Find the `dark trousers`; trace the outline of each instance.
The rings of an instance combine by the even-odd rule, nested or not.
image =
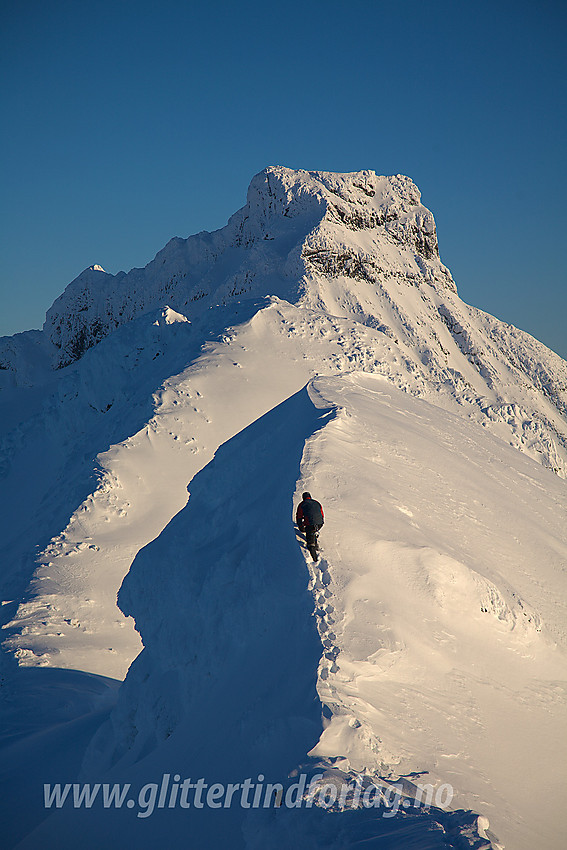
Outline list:
[[[307,546],[309,547],[313,546],[317,547],[317,533],[322,526],[318,525],[316,526],[307,526],[305,530]]]

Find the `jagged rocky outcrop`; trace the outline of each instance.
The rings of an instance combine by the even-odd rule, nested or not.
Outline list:
[[[58,368],[71,364],[117,327],[150,310],[169,305],[191,318],[213,304],[237,299],[248,293],[261,293],[265,278],[281,277],[272,294],[285,294],[312,268],[325,272],[367,276],[366,268],[379,272],[372,255],[346,249],[336,252],[336,234],[342,230],[368,233],[375,242],[386,241],[409,249],[428,266],[429,278],[439,280],[454,288],[450,275],[439,262],[434,216],[420,204],[420,192],[408,177],[378,177],[371,170],[343,175],[320,172],[293,171],[282,167],[271,167],[258,174],[251,182],[246,206],[235,214],[224,229],[183,239],[173,238],[145,268],[111,276],[99,265],[90,266],[73,281],[47,312],[44,333],[54,348],[53,367]],[[228,258],[234,269],[227,279],[222,272]],[[7,369],[10,365],[9,350],[0,359]]]

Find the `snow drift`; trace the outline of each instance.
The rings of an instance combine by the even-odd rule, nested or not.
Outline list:
[[[172,240],[146,268],[111,276],[95,265],[72,282],[50,310],[43,330],[2,340],[3,480],[7,504],[3,526],[4,676],[13,707],[28,690],[14,665],[83,671],[74,685],[101,728],[85,720],[75,748],[86,753],[82,776],[129,782],[175,771],[229,782],[256,772],[283,781],[293,770],[321,768],[343,778],[377,776],[411,786],[417,774],[454,786],[456,812],[406,813],[391,821],[325,812],[202,812],[158,812],[142,824],[128,811],[62,811],[48,817],[37,807],[10,834],[43,845],[72,846],[79,823],[98,847],[110,828],[150,848],[166,834],[179,841],[190,823],[196,847],[347,847],[360,839],[392,842],[391,846],[560,847],[561,818],[554,791],[562,777],[561,724],[565,722],[565,482],[567,467],[567,364],[528,335],[463,303],[439,255],[434,221],[410,179],[364,172],[342,175],[273,167],[253,178],[246,205],[217,233]],[[303,488],[312,489],[327,509],[321,570],[305,563],[290,521]],[[122,678],[131,665],[110,717],[106,679],[97,686],[107,703],[93,706],[85,673]],[[6,777],[21,750],[12,742]]]

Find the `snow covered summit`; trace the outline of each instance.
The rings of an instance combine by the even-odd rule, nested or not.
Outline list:
[[[378,177],[370,171],[342,175],[322,172],[293,171],[279,166],[265,169],[251,181],[246,206],[232,217],[226,227],[212,235],[204,233],[185,239],[173,238],[147,267],[102,278],[103,268],[93,265],[72,282],[48,311],[44,330],[57,351],[55,363],[59,368],[79,358],[85,351],[118,326],[151,309],[168,304],[192,319],[215,303],[229,303],[246,294],[288,296],[308,284],[311,270],[343,271],[357,278],[399,272],[400,256],[404,275],[411,280],[424,275],[429,281],[454,288],[450,275],[439,261],[434,216],[420,204],[420,192],[408,177]],[[349,234],[360,234],[360,240],[349,238]]]
[[[282,778],[305,762],[344,777],[378,775],[392,779],[422,773],[455,788],[455,805],[468,811],[464,821],[437,813],[440,846],[499,847],[486,831],[487,819],[518,850],[560,833],[552,796],[562,763],[557,744],[566,704],[557,683],[565,672],[564,577],[567,452],[567,364],[532,337],[462,302],[450,273],[439,258],[434,220],[409,177],[298,171],[271,166],[252,179],[246,205],[219,231],[172,239],[148,266],[112,276],[94,265],[72,282],[49,309],[43,331],[7,337],[0,343],[2,432],[3,658],[13,706],[34,688],[32,673],[65,671],[76,695],[68,711],[87,712],[78,741],[84,776],[147,782],[153,773],[201,771],[213,781],[235,780],[245,770]],[[280,817],[230,821],[233,848],[329,847],[326,822]],[[322,570],[308,570],[290,520],[301,489],[312,489],[326,507]],[[80,813],[40,811],[20,822],[11,814],[12,834],[38,846],[71,846]],[[165,827],[174,843],[186,828],[185,813],[138,822],[138,846],[157,847]],[[211,814],[200,827],[198,848],[223,846],[223,822]],[[401,826],[420,849],[431,822],[419,819]],[[106,724],[99,692],[116,697],[107,680],[125,678]],[[99,847],[108,823],[102,816],[86,830]],[[133,828],[123,811],[117,814],[117,843]],[[524,780],[518,759],[526,753],[538,781]],[[55,704],[63,679],[51,678]],[[10,751],[11,765],[23,754],[17,746]]]
[[[399,386],[421,394],[449,395],[487,427],[501,434],[511,432],[511,442],[563,476],[567,474],[567,367],[563,360],[529,335],[461,302],[450,273],[440,260],[433,216],[421,203],[419,190],[407,176],[381,177],[370,171],[340,174],[269,167],[252,179],[246,205],[219,231],[172,239],[145,268],[112,275],[93,265],[70,284],[47,312],[43,332],[18,335],[0,342],[3,385],[28,384],[45,378],[45,364],[58,369],[79,361],[87,351],[121,327],[151,312],[168,308],[200,325],[202,339],[209,338],[212,326],[229,325],[238,311],[259,309],[261,299],[278,298],[329,327],[344,326],[344,336],[332,357],[322,352],[326,370],[356,368],[385,374]],[[317,333],[313,341],[315,349],[325,334]]]

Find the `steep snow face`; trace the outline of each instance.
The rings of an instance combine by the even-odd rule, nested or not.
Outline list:
[[[119,604],[126,614],[132,614],[147,646],[135,663],[138,672],[124,683],[128,694],[112,721],[118,731],[116,752],[104,751],[104,758],[115,764],[125,756],[132,763],[155,747],[154,715],[145,702],[160,704],[157,738],[166,741],[191,716],[191,742],[180,736],[190,752],[202,749],[205,722],[216,742],[216,753],[206,748],[209,764],[201,764],[207,770],[231,749],[232,770],[246,752],[247,770],[274,774],[294,766],[289,743],[297,747],[296,759],[312,747],[320,733],[320,709],[316,701],[316,672],[321,650],[307,587],[308,578],[292,525],[276,519],[289,513],[289,496],[296,484],[305,440],[326,421],[328,411],[314,407],[305,388],[249,425],[218,450],[213,461],[192,480],[190,501],[154,542],[140,552],[119,593]],[[229,721],[225,701],[227,680],[231,679]],[[246,716],[240,714],[238,707],[243,700],[250,706]],[[177,597],[177,615],[171,613],[171,593]],[[124,752],[123,732],[133,745]],[[139,703],[142,714],[132,714],[131,707]],[[92,752],[100,750],[96,741]],[[283,692],[278,685],[287,682]]]
[[[6,598],[18,598],[20,577],[32,578],[30,595],[10,623],[9,645],[23,664],[77,664],[92,672],[122,677],[140,643],[114,611],[114,595],[136,551],[157,533],[186,501],[186,484],[211,458],[218,445],[303,386],[312,376],[356,369],[386,377],[395,386],[469,418],[564,477],[567,473],[567,364],[529,336],[463,303],[438,255],[434,221],[411,180],[402,176],[380,177],[370,171],[345,174],[298,171],[273,166],[252,179],[246,204],[220,232],[172,240],[148,267],[113,277],[94,264],[73,282],[51,308],[44,330],[4,339],[2,459],[7,508],[4,513],[6,561],[11,567],[4,581]],[[54,351],[57,363],[76,361],[54,373],[46,367]],[[47,470],[39,482],[31,457]],[[83,642],[82,632],[98,634],[98,641]]]
[[[272,298],[207,311],[205,320],[192,323],[170,308],[147,314],[115,331],[73,366],[59,372],[55,386],[43,395],[21,398],[22,389],[13,390],[14,407],[7,396],[5,420],[33,400],[36,414],[13,428],[3,444],[5,508],[1,516],[5,561],[10,567],[3,576],[5,599],[17,599],[29,581],[28,597],[17,608],[6,606],[6,645],[24,665],[67,666],[122,678],[140,646],[138,635],[115,609],[115,595],[136,552],[158,534],[187,499],[187,484],[211,458],[219,445],[298,390],[316,374],[338,375],[354,368],[386,378],[391,385],[467,417],[535,457],[553,458],[556,444],[536,422],[510,403],[500,418],[486,399],[480,404],[470,391],[457,393],[451,380],[434,382],[429,368],[370,323],[365,325],[348,316],[332,316],[321,310]]]
[[[167,771],[173,757],[212,782],[259,774],[282,780],[304,757],[309,739],[311,758],[347,778],[369,774],[393,781],[419,773],[436,787],[449,782],[454,792],[453,807],[481,812],[484,825],[491,825],[494,847],[560,849],[563,824],[558,797],[567,758],[562,734],[567,717],[563,682],[567,674],[567,589],[563,564],[567,549],[563,519],[567,501],[564,483],[475,424],[397,389],[384,379],[354,372],[348,376],[317,379],[220,447],[213,461],[192,481],[190,501],[156,540],[139,553],[118,595],[122,611],[135,617],[146,647],[128,672],[115,712],[93,741],[85,765],[88,776],[98,778],[112,767],[115,776]],[[301,826],[302,813],[283,812],[279,818],[237,826],[232,846],[241,847],[240,826],[249,831],[252,847],[285,847],[291,833],[297,847],[336,846],[332,824],[307,838]],[[310,583],[301,568],[301,541],[295,539],[290,519],[304,488],[323,500],[326,513],[320,564],[308,563]],[[325,722],[319,728],[311,689],[315,682]],[[386,824],[375,817],[372,834],[377,840]],[[218,826],[213,822],[207,839],[212,847]],[[152,846],[153,836],[145,836],[139,846]],[[458,846],[476,846],[461,836]]]
[[[408,395],[369,375],[354,374],[343,379],[315,379],[311,392],[317,405],[336,405],[339,413],[308,441],[295,499],[304,488],[325,495],[327,521],[323,531],[323,573],[312,567],[313,576],[332,592],[315,589],[326,652],[320,661],[319,694],[332,717],[312,755],[322,757],[344,756],[344,769],[394,770],[399,775],[427,769],[430,782],[452,782],[457,794],[453,804],[486,814],[503,845],[520,850],[536,847],[560,848],[563,829],[555,788],[564,781],[567,750],[561,730],[567,722],[567,702],[563,685],[567,672],[567,576],[565,570],[567,536],[562,516],[567,508],[567,493],[564,483],[470,422]]]

